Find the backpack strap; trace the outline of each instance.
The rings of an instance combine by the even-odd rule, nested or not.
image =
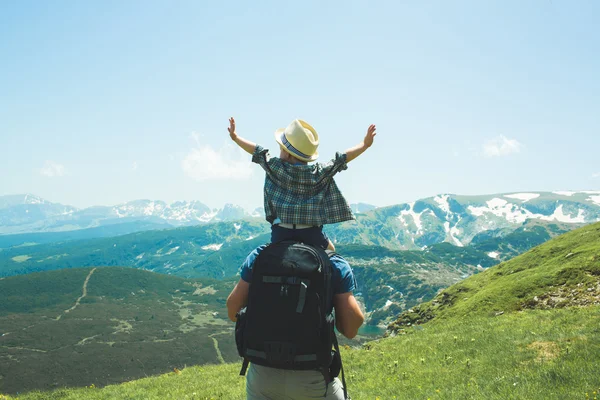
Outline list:
[[[345,400],[351,400],[349,396],[348,397],[347,389],[344,372],[342,358],[341,360],[341,355],[336,335],[333,332],[332,336],[332,340],[334,345],[335,350],[340,356],[340,364],[342,379],[343,391]]]
[[[335,255],[340,256],[339,254],[334,251],[326,249],[325,251],[328,256],[330,259]]]
[[[249,361],[247,358],[244,358],[242,365],[242,367],[240,371],[240,376],[245,376],[248,367]]]
[[[340,368],[341,372],[344,397],[345,400],[351,400],[349,396],[348,397],[347,389],[344,372],[342,358],[341,360],[341,355],[340,351],[339,346],[335,332],[332,332],[332,340],[334,347],[335,351],[337,352],[340,357]],[[330,250],[325,250],[326,253],[330,259],[334,256],[339,256],[339,254],[334,251]]]

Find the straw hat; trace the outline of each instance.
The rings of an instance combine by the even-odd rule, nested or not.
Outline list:
[[[283,149],[291,155],[303,161],[308,162],[315,161],[318,157],[317,148],[319,144],[319,138],[317,133],[313,127],[305,121],[296,119],[285,128],[278,129],[275,133],[275,139]]]

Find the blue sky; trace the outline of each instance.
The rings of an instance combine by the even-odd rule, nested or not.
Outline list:
[[[368,2],[348,1],[261,2],[147,1],[0,1],[0,194],[34,193],[51,201],[79,206],[110,205],[135,199],[198,200],[214,208],[230,201],[250,209],[261,206],[264,173],[230,142],[226,129],[228,116],[235,116],[239,134],[274,149],[273,132],[296,118],[306,119],[319,131],[321,162],[360,142],[370,123],[377,124],[376,144],[335,178],[348,200],[386,206],[443,193],[470,194],[550,190],[600,189],[600,26],[600,3],[595,1],[406,1]]]

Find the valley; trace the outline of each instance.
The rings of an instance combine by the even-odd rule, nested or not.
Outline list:
[[[239,361],[232,336],[233,325],[225,316],[225,298],[237,280],[239,265],[249,251],[269,240],[268,225],[259,218],[247,218],[180,227],[135,220],[80,230],[57,232],[34,232],[0,236],[0,393],[93,385],[99,387],[183,369],[192,365],[235,363]],[[328,234],[335,242],[337,251],[349,261],[357,277],[358,289],[355,294],[366,313],[367,323],[356,340],[341,340],[343,345],[353,348],[384,334],[382,327],[390,326],[392,334],[431,320],[440,304],[446,304],[463,281],[488,276],[488,272],[510,264],[512,258],[567,232],[587,224],[586,218],[598,218],[589,193],[563,194],[515,198],[521,205],[496,200],[440,196],[405,205],[370,209],[357,214],[357,220],[327,228]],[[538,304],[553,304],[566,295],[562,286],[554,285],[551,292],[534,292]],[[501,307],[493,313],[506,312],[510,307]],[[559,203],[563,196],[570,198],[570,203]]]

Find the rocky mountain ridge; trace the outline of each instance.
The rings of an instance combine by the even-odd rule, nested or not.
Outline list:
[[[357,220],[327,227],[327,231],[334,242],[370,244],[396,249],[423,249],[436,243],[447,242],[459,247],[467,245],[473,241],[477,242],[493,237],[501,237],[526,224],[544,223],[573,225],[573,229],[584,224],[600,221],[600,191],[561,192],[513,193],[479,196],[440,195],[419,200],[414,202],[379,208],[357,216]]]
[[[335,243],[377,245],[395,249],[423,249],[436,243],[447,242],[460,247],[473,242],[480,242],[493,237],[502,237],[527,224],[536,223],[571,225],[575,228],[584,224],[600,221],[600,191],[558,191],[554,192],[530,192],[472,196],[443,194],[407,203],[378,208],[361,203],[351,205],[356,215],[356,220],[325,226],[325,231]],[[165,226],[180,226],[201,225],[225,221],[253,220],[265,224],[261,208],[250,212],[232,204],[227,204],[221,209],[211,209],[200,201],[167,203],[162,201],[138,200],[111,207],[103,206],[80,209],[46,201],[36,196],[0,196],[0,234],[35,232],[60,232],[143,221],[146,229],[153,223],[161,230]]]

